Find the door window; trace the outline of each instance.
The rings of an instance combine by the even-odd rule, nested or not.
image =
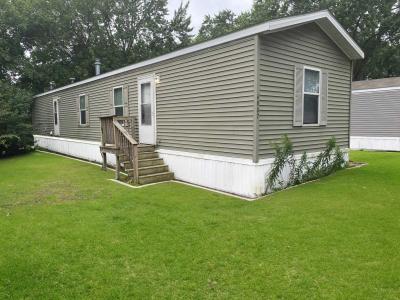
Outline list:
[[[54,124],[57,125],[58,125],[58,102],[56,101],[53,102],[54,106]]]
[[[152,115],[151,95],[151,84],[149,82],[141,84],[141,124],[144,125],[152,125],[152,120],[151,113]]]

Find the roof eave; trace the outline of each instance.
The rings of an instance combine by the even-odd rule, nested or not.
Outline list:
[[[346,41],[350,46],[351,54],[349,54],[349,58],[353,60],[364,59],[365,55],[363,51],[349,34],[343,27],[333,16],[329,11],[326,11],[328,20],[333,24],[340,34]]]
[[[346,31],[327,10],[273,20],[245,29],[233,33],[182,49],[157,57],[102,74],[71,84],[46,92],[35,95],[34,98],[54,93],[59,91],[88,83],[129,71],[164,61],[212,47],[257,34],[268,33],[287,29],[311,22],[316,22],[351,60],[364,59],[364,53]],[[329,35],[329,30],[334,30]],[[335,33],[333,37],[332,33]]]

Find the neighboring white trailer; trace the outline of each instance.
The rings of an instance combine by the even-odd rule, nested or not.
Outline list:
[[[385,151],[400,151],[400,76],[391,78],[353,82],[353,86],[351,106],[350,149],[380,150]]]

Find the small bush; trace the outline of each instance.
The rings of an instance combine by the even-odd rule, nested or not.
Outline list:
[[[313,161],[309,161],[306,153],[304,152],[298,161],[295,158],[293,149],[293,145],[287,135],[284,135],[280,144],[274,144],[275,152],[275,158],[271,170],[267,179],[267,190],[274,191],[278,190],[329,175],[337,170],[344,168],[346,164],[343,153],[336,144],[336,139],[333,137],[328,141],[325,148]],[[289,169],[289,177],[286,183],[280,179],[282,173],[285,167]]]
[[[0,157],[2,157],[14,155],[24,153],[31,150],[32,149],[31,145],[24,143],[23,141],[19,136],[11,134],[7,134],[5,135],[1,135],[0,138]]]
[[[280,182],[279,179],[281,173],[284,167],[289,163],[293,163],[294,159],[293,149],[293,145],[287,135],[284,135],[281,144],[275,143],[274,145],[275,153],[275,157],[271,171],[267,180],[267,186],[274,187],[278,184],[280,188],[283,184],[283,182]]]

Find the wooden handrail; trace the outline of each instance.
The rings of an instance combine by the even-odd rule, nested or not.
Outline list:
[[[107,144],[115,144],[114,138],[113,127],[113,117],[100,117],[101,125],[101,142],[102,146],[105,146]]]
[[[119,120],[114,119],[113,122],[114,126],[126,137],[131,144],[135,145],[139,144],[136,141],[125,129],[118,121]]]
[[[102,147],[106,146],[110,144],[114,146],[116,158],[116,179],[119,179],[120,169],[120,155],[126,156],[125,160],[130,162],[133,168],[133,177],[134,183],[138,183],[139,172],[138,171],[138,142],[134,138],[135,132],[134,131],[136,121],[131,117],[113,116],[108,116],[104,117],[100,117],[101,122],[102,142]],[[104,151],[102,152],[103,158],[103,166],[106,166],[106,155]],[[132,130],[132,133],[128,132]]]

